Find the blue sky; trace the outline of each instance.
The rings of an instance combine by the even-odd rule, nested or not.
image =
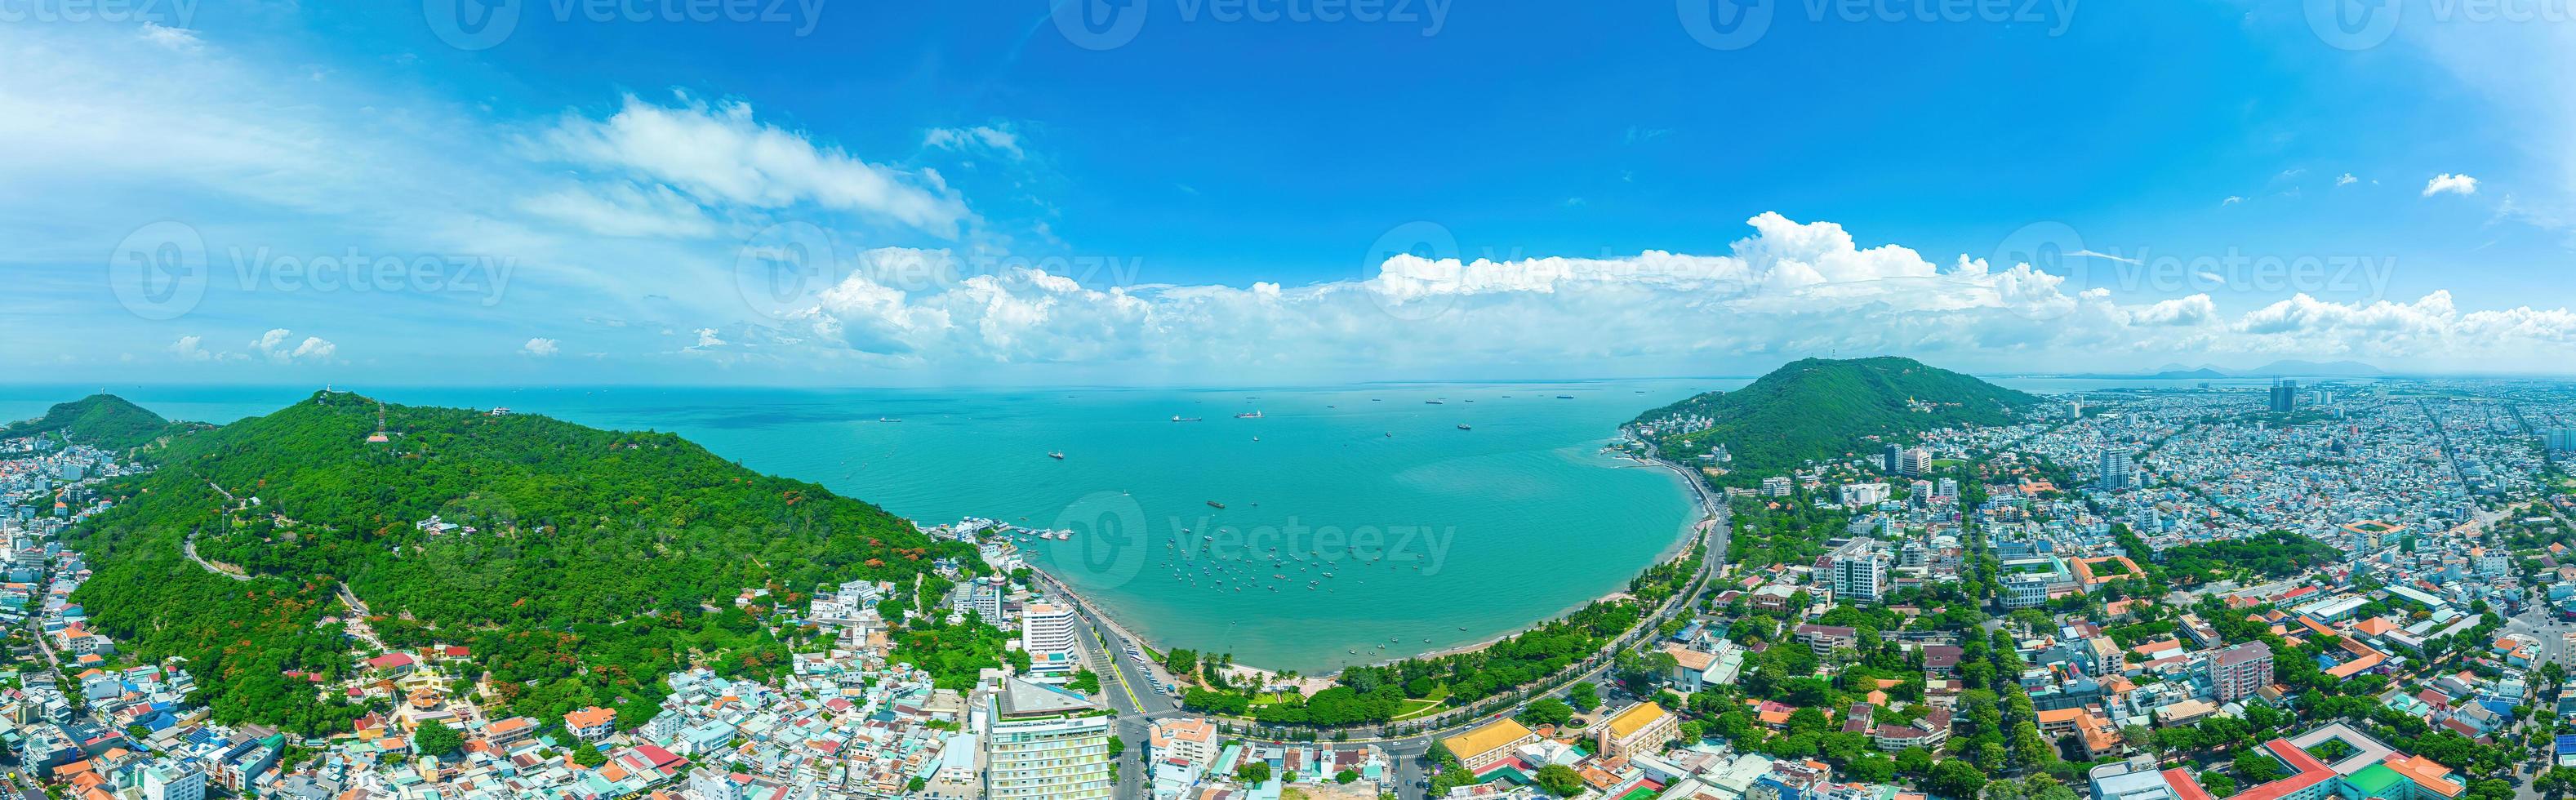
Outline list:
[[[39,379],[472,383],[581,381],[821,384],[1191,383],[1743,373],[1803,355],[1897,353],[1985,372],[2351,358],[2408,370],[2559,371],[2576,343],[2569,264],[2576,97],[2569,24],[2492,19],[2400,0],[1963,5],[1715,0],[1768,21],[1730,34],[1693,26],[1693,0],[1597,6],[1182,0],[716,4],[455,0],[353,4],[164,2],[107,19],[62,19],[68,4],[39,2],[0,29],[0,137],[26,146],[0,162],[2,368]],[[2306,13],[2332,2],[2395,26],[2343,34]],[[1069,35],[1055,13],[1087,10],[1135,27]],[[457,3],[502,15],[478,33],[452,25]]]

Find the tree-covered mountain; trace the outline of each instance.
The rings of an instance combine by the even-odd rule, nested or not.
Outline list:
[[[912,580],[946,557],[979,570],[970,546],[926,537],[907,521],[814,484],[758,474],[670,433],[604,431],[538,416],[383,404],[353,394],[324,392],[272,414],[173,438],[154,473],[109,488],[118,506],[66,537],[90,556],[97,575],[78,592],[96,627],[147,655],[184,655],[213,671],[212,692],[267,682],[281,669],[345,672],[345,658],[269,653],[341,608],[331,597],[343,582],[369,608],[371,626],[390,647],[440,642],[470,645],[513,711],[556,714],[588,702],[616,708],[629,724],[651,715],[663,672],[699,662],[730,672],[774,670],[787,652],[733,602],[748,589],[769,589],[773,602],[802,603],[818,586],[856,579]],[[188,559],[183,549],[192,537],[197,557],[256,577],[242,582]],[[294,701],[272,697],[229,703],[216,698],[217,713]],[[424,527],[433,515],[454,529]],[[257,603],[204,602],[254,596]]]
[[[70,441],[107,450],[124,450],[149,444],[161,437],[192,429],[187,423],[175,423],[117,396],[100,394],[51,406],[43,416],[9,425],[0,431],[0,436],[17,437],[52,434]]]
[[[1925,431],[1956,426],[2011,424],[2017,411],[2039,402],[2034,396],[1899,356],[1844,360],[1808,359],[1792,362],[1735,391],[1704,393],[1642,414],[1629,424],[1657,429],[1652,438],[1669,455],[1683,459],[1722,444],[1733,457],[1731,473],[1723,483],[1743,483],[1786,472],[1810,460],[1826,460],[1873,450],[1871,439],[1902,440]],[[1706,420],[1705,428],[1685,422],[1694,419]]]

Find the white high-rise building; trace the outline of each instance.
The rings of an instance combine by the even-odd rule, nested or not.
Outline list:
[[[1021,648],[1030,656],[1032,674],[1070,674],[1079,666],[1078,618],[1072,607],[1046,603],[1035,603],[1023,608],[1020,629]]]
[[[1846,600],[1864,604],[1879,602],[1889,589],[1889,560],[1867,539],[1853,539],[1829,555],[1831,588],[1837,601]]]
[[[989,713],[986,740],[985,797],[1000,800],[1044,798],[1051,800],[1107,800],[1115,791],[1109,745],[1114,717],[1108,708],[1070,690],[1013,678],[994,696]]]

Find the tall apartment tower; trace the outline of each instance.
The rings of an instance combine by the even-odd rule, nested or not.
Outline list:
[[[2128,452],[2114,448],[2105,450],[2100,459],[2098,474],[2098,485],[2102,488],[2110,490],[2122,490],[2136,487],[2138,483],[2135,465],[2131,456]]]
[[[1108,708],[1076,692],[1011,677],[992,700],[986,735],[985,797],[1000,800],[1108,800],[1115,790],[1109,746],[1114,717]]]
[[[2290,413],[2295,410],[2299,384],[2294,380],[2276,380],[2270,391],[2269,410],[2274,413]]]

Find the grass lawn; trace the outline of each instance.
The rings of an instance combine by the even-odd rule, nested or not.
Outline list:
[[[1396,721],[1404,720],[1434,712],[1443,707],[1443,703],[1436,700],[1414,699],[1408,699],[1392,719]]]

